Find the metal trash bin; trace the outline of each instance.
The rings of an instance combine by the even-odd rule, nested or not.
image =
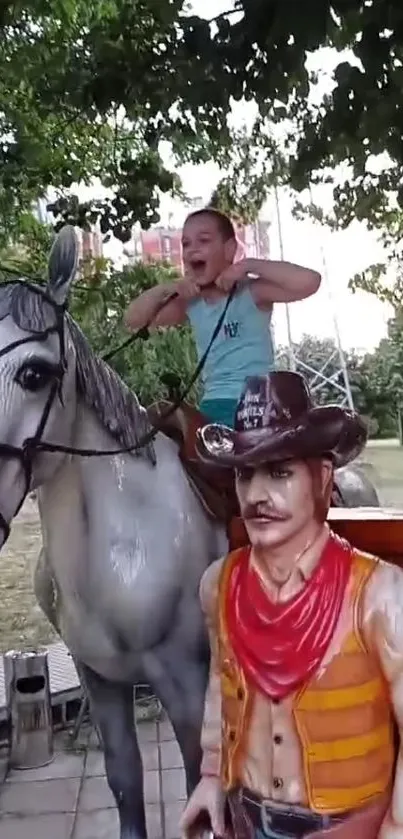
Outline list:
[[[51,762],[54,756],[53,747],[53,732],[48,657],[47,651],[30,652],[10,651],[3,655],[6,700],[9,720],[11,725],[9,765],[16,769],[38,768]]]

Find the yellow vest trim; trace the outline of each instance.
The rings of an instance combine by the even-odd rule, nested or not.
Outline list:
[[[368,701],[373,701],[376,695],[382,695],[384,691],[383,683],[380,679],[376,678],[359,686],[348,688],[335,689],[327,691],[309,689],[302,695],[301,700],[298,704],[298,708],[303,711],[310,711],[319,712],[329,710],[339,710],[350,707],[355,707]]]
[[[362,802],[369,802],[378,795],[385,793],[385,785],[377,781],[362,786],[358,786],[353,789],[341,788],[337,788],[333,789],[329,788],[316,790],[315,795],[315,810],[334,813],[343,812],[356,807],[357,798]]]
[[[220,774],[225,790],[231,788],[237,781],[239,759],[245,731],[248,724],[248,719],[252,709],[253,699],[248,690],[244,673],[231,656],[231,662],[226,662],[221,650],[231,651],[225,621],[225,599],[231,572],[236,561],[244,548],[240,548],[228,555],[222,566],[218,587],[218,611],[219,643],[219,656],[221,660],[221,688],[223,701],[234,701],[240,688],[245,697],[238,710],[239,716],[238,725],[233,728],[222,720],[222,741]],[[225,674],[225,662],[235,669],[235,680]],[[228,743],[228,736],[230,732],[235,736],[232,742]]]
[[[390,727],[386,724],[368,734],[353,738],[334,740],[330,743],[312,743],[309,745],[308,752],[310,762],[327,762],[335,760],[341,760],[359,757],[381,748],[388,748],[390,740]]]

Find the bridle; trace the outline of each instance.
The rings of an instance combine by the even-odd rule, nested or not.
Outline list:
[[[58,304],[42,287],[21,279],[8,281],[7,285],[24,285],[37,294],[53,309],[55,316],[54,325],[12,343],[0,350],[0,359],[20,346],[34,342],[44,342],[54,333],[58,338],[60,375],[52,384],[34,436],[25,438],[20,447],[0,442],[0,457],[20,460],[24,473],[24,491],[12,518],[18,514],[30,490],[35,455],[40,452],[61,453],[84,457],[114,456],[120,454],[138,454],[147,446],[152,443],[159,432],[163,429],[166,419],[173,415],[186,398],[202,372],[213,344],[221,329],[230,303],[236,291],[236,286],[231,290],[208,345],[193,374],[184,389],[166,411],[161,413],[159,421],[132,446],[108,450],[84,449],[50,443],[42,438],[55,400],[58,396],[62,400],[62,385],[67,368],[65,330],[67,304]],[[148,336],[149,322],[121,345],[107,355],[104,360],[111,357],[138,338],[144,339]],[[0,526],[4,533],[3,546],[9,538],[11,527],[0,510]],[[177,296],[176,291],[165,300],[158,311],[162,309]]]

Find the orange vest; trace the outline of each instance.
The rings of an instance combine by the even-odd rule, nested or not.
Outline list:
[[[325,813],[335,813],[357,808],[387,791],[392,779],[395,759],[394,728],[388,688],[377,658],[366,648],[360,625],[361,594],[378,561],[373,557],[355,552],[342,615],[343,634],[340,640],[340,649],[327,666],[311,679],[294,697],[293,714],[302,748],[306,789],[311,809]],[[225,601],[229,576],[238,551],[229,555],[223,565],[219,581],[218,614],[219,657],[222,699],[222,730],[221,775],[226,790],[242,784],[242,757],[249,719],[253,706],[253,690],[247,683],[230,647],[225,624]]]

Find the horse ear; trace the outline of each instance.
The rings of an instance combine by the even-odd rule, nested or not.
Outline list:
[[[51,298],[59,305],[63,305],[67,298],[71,284],[75,276],[77,269],[79,254],[78,240],[73,226],[67,224],[59,232],[54,242],[49,256],[48,265],[48,279],[47,290]]]

